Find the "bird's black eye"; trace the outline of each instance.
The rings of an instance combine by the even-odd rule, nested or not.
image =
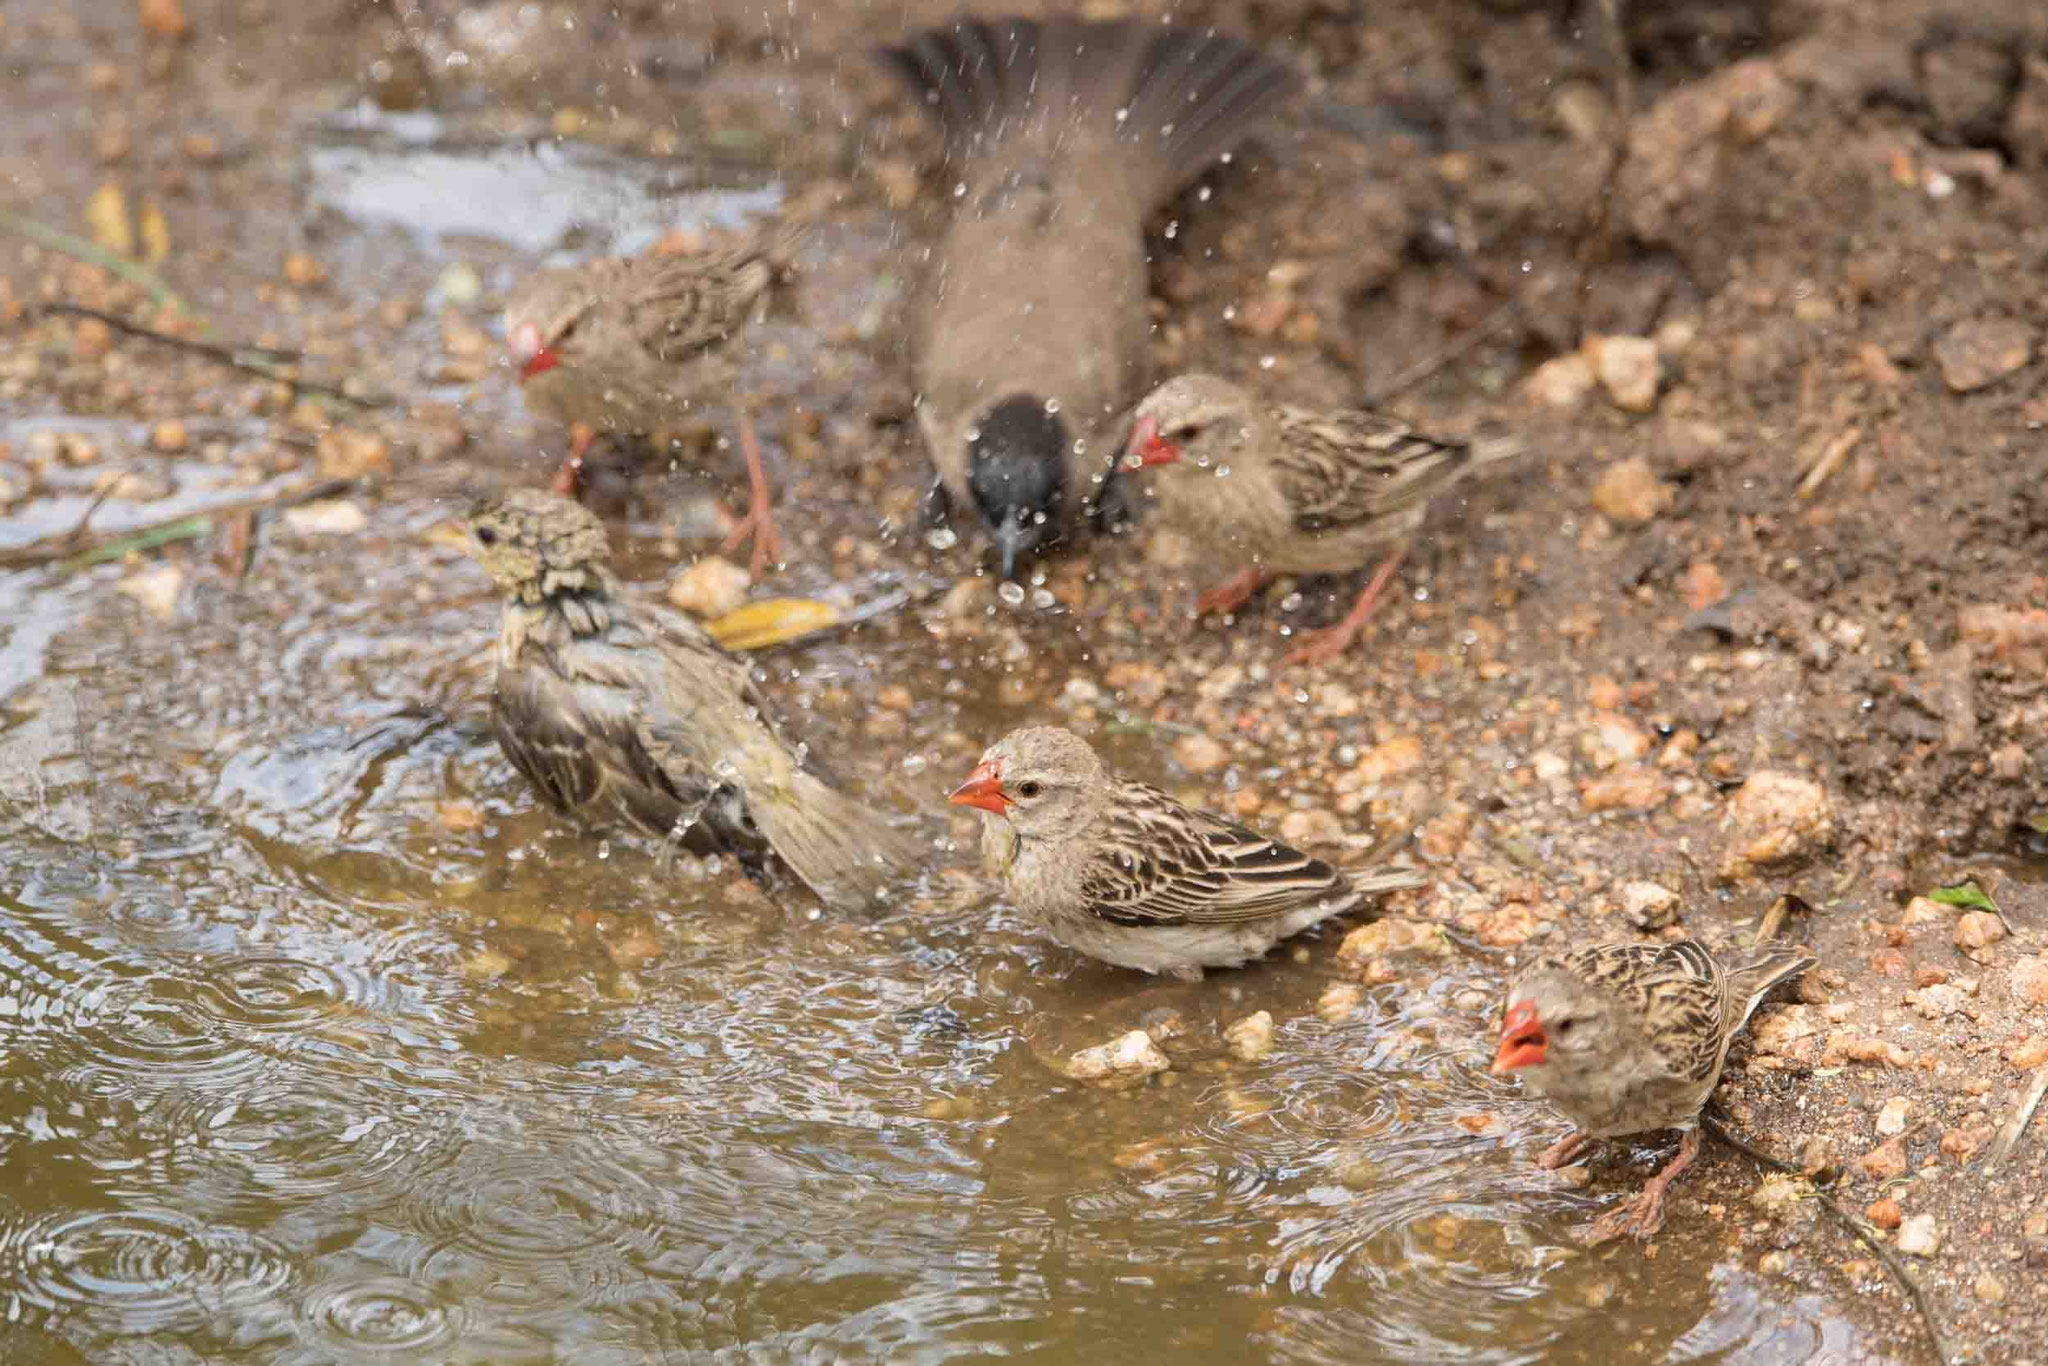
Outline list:
[[[494,545],[497,540],[496,530],[488,526],[481,526],[475,529],[475,536],[479,543],[486,546]]]
[[[1194,441],[1202,434],[1205,425],[1195,422],[1183,422],[1167,433],[1168,439],[1176,444],[1183,444]]]
[[[1018,786],[1018,795],[1025,798],[1033,798],[1040,794],[1041,784],[1034,780],[1027,780]]]
[[[1556,1033],[1561,1036],[1570,1033],[1576,1023],[1574,1019],[1567,1017],[1556,1024],[1554,1028]]]

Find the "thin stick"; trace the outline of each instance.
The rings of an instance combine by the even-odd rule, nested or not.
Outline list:
[[[1795,496],[1809,499],[1837,469],[1862,438],[1861,427],[1851,426],[1830,440],[1797,487]]]
[[[232,348],[177,336],[146,327],[105,311],[65,301],[56,301],[30,305],[30,312],[84,317],[98,321],[121,332],[210,356],[225,363],[235,363],[241,356],[252,353],[267,356],[280,363],[296,363],[304,359],[303,352],[251,344]]]
[[[1994,1141],[1981,1169],[1982,1174],[1988,1174],[2007,1158],[2021,1137],[2048,1090],[2048,1064],[2036,1068],[2033,1080],[2026,1097],[2014,1116],[2001,1130]]]
[[[296,390],[326,396],[366,408],[389,406],[389,398],[366,398],[332,386],[281,373],[275,366],[250,358],[257,355],[271,356],[290,364],[303,358],[300,352],[257,346],[226,347],[167,334],[89,307],[61,302],[34,306],[33,312],[87,317],[126,334],[202,355],[231,369],[287,385]]]
[[[1949,1360],[1945,1343],[1936,1319],[1921,1288],[1908,1271],[1896,1251],[1878,1239],[1870,1229],[1843,1210],[1830,1195],[1815,1188],[1814,1198],[1827,1213],[1875,1254],[1906,1293],[1920,1318],[1937,1366],[1945,1366]],[[1804,1175],[1798,1169],[1734,1136],[1712,1115],[1702,1115],[1703,1126],[1713,1137],[1769,1169],[1797,1177]]]
[[[1481,322],[1389,379],[1369,389],[1361,401],[1361,407],[1375,408],[1427,379],[1486,340],[1520,313],[1520,300],[1508,299],[1500,304]]]
[[[1794,911],[1811,912],[1811,906],[1801,898],[1791,894],[1780,896],[1767,911],[1751,940],[1752,945],[1759,945],[1776,938],[1785,922]]]
[[[160,306],[179,313],[191,313],[190,307],[151,270],[107,250],[88,240],[7,211],[0,209],[0,229],[10,230],[71,257],[102,268],[143,290]]]
[[[353,480],[331,479],[298,486],[245,502],[219,506],[202,513],[187,513],[108,535],[78,549],[79,529],[22,548],[0,551],[0,569],[30,568],[61,560],[67,571],[135,550],[145,549],[198,535],[213,518],[256,509],[292,506],[345,492],[354,486]],[[198,523],[200,531],[190,529]]]

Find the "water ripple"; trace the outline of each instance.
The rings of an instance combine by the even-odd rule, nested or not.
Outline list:
[[[229,1227],[214,1227],[169,1209],[73,1213],[0,1229],[0,1283],[9,1284],[25,1305],[104,1319],[107,1331],[137,1335],[193,1325],[225,1311],[283,1293],[293,1280],[289,1262],[280,1251],[255,1234]]]
[[[324,1282],[311,1288],[300,1305],[303,1323],[320,1344],[356,1352],[369,1351],[378,1354],[404,1354],[405,1360],[415,1360],[417,1354],[453,1341],[462,1329],[460,1306],[434,1302],[423,1288],[398,1276],[374,1276],[357,1280]]]

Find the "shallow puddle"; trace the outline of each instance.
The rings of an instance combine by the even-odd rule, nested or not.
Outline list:
[[[172,623],[147,622],[93,570],[70,580],[19,574],[1,630],[16,678],[6,737],[35,767],[12,766],[1,854],[0,1286],[26,1361],[62,1342],[94,1362],[148,1360],[168,1340],[202,1361],[946,1361],[989,1352],[1048,1360],[1307,1361],[1814,1361],[1856,1345],[1848,1325],[1673,1236],[1653,1263],[1632,1249],[1587,1256],[1568,1237],[1590,1204],[1526,1165],[1555,1122],[1486,1077],[1480,1052],[1494,972],[1473,953],[1424,964],[1332,1022],[1315,1005],[1337,974],[1329,935],[1284,960],[1187,987],[1109,971],[1041,942],[971,884],[940,872],[876,918],[818,916],[793,894],[764,900],[726,869],[691,863],[663,883],[643,846],[580,837],[537,811],[482,729],[493,608],[480,576],[414,534],[438,509],[392,501],[349,543],[277,538],[256,578],[189,588]],[[1000,725],[957,697],[919,711],[887,764],[826,709],[808,721],[854,782],[932,810],[949,774],[926,761],[940,732]],[[884,674],[936,699],[956,666],[910,618],[774,660],[775,688],[795,669],[862,684]],[[1118,1034],[1159,1009],[1182,1017],[1175,1071],[1134,1092],[1105,1093],[1065,1081],[1045,1060]],[[1230,1057],[1221,1027],[1259,1008],[1280,1021],[1276,1050],[1256,1064]],[[1157,740],[1134,735],[1115,745],[1127,768],[1164,768]],[[935,868],[968,861],[935,845]]]

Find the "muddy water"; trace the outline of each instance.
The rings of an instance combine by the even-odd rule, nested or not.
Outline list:
[[[693,863],[663,884],[644,848],[583,838],[538,813],[481,728],[492,610],[481,579],[417,537],[435,505],[392,501],[347,545],[279,536],[242,588],[195,583],[168,624],[147,619],[98,576],[13,578],[0,626],[10,666],[8,820],[0,834],[0,1307],[11,1361],[943,1361],[992,1352],[1052,1361],[1306,1362],[1612,1360],[1800,1361],[1853,1342],[1825,1305],[1793,1299],[1672,1239],[1658,1261],[1574,1251],[1568,1231],[1589,1207],[1525,1165],[1553,1123],[1484,1076],[1479,1040],[1493,968],[1469,954],[1369,994],[1354,1018],[1325,1024],[1313,1002],[1334,975],[1328,950],[1183,987],[1108,971],[1040,942],[970,884],[938,874],[888,916],[835,919],[750,894],[729,869]],[[1179,1070],[1138,1092],[1108,1095],[1063,1081],[1043,1059],[1108,1037],[1162,1008],[1184,1017]],[[902,622],[772,666],[866,681],[886,670],[940,696],[923,632]],[[1000,726],[952,703],[929,709],[892,773],[850,763],[858,781],[931,802],[948,776],[917,758],[939,729]],[[1238,1063],[1218,1043],[1220,1026],[1258,1008],[1282,1022],[1272,1058]],[[1130,737],[1118,758],[1163,768],[1151,739]]]
[[[0,580],[0,1361],[121,1363],[938,1362],[1001,1354],[1048,1362],[1818,1362],[1871,1353],[1841,1308],[1784,1289],[1676,1229],[1652,1263],[1630,1247],[1589,1256],[1569,1236],[1597,1204],[1527,1165],[1558,1123],[1485,1075],[1481,1039],[1500,965],[1465,946],[1326,1022],[1314,1007],[1336,976],[1330,935],[1272,963],[1186,987],[1097,968],[1039,940],[973,881],[932,814],[933,874],[885,916],[821,917],[796,896],[761,897],[721,865],[686,861],[664,880],[643,846],[585,838],[538,811],[483,728],[494,607],[482,578],[420,535],[448,506],[400,480],[353,537],[268,532],[255,574],[232,582],[195,560],[167,619],[111,589],[124,568],[9,571]],[[594,216],[617,228],[600,246],[676,222],[618,189],[536,200],[531,156],[455,143],[424,124],[354,128],[307,144],[306,200],[356,224],[326,252],[356,283],[432,280],[501,199],[532,208],[509,247],[538,253]],[[761,664],[771,689],[804,719],[855,786],[933,812],[962,755],[1023,717],[980,696],[990,657],[949,654],[911,617]],[[826,372],[806,338],[885,310],[898,243],[886,223],[815,249],[802,320],[772,324],[768,389]],[[1182,1017],[1174,1071],[1135,1091],[1108,1094],[1067,1082],[1046,1062],[1163,1012]],[[156,461],[174,487],[148,507],[101,506],[101,532],[207,509],[225,497],[200,468]],[[14,546],[69,528],[92,499],[84,478],[12,511],[0,537]],[[924,699],[887,748],[858,739],[861,711],[884,676]],[[11,441],[52,425],[132,454],[140,429],[41,411],[9,414]],[[1262,1008],[1280,1023],[1269,1059],[1232,1059],[1221,1028]],[[1165,778],[1167,736],[1117,740],[1120,766]],[[455,180],[470,190],[435,218],[407,185]],[[1080,652],[1070,622],[1029,625],[1030,646]],[[815,541],[779,588],[827,588]],[[1608,1200],[1649,1169],[1646,1148],[1597,1184]],[[872,511],[840,508],[826,533],[873,532]],[[875,362],[832,358],[836,386],[858,385]],[[543,178],[618,173],[594,156]],[[516,411],[499,385],[474,427]],[[486,438],[477,461],[527,459]],[[712,219],[760,187],[691,210]],[[651,180],[672,203],[697,187]],[[432,347],[430,320],[403,345]]]

